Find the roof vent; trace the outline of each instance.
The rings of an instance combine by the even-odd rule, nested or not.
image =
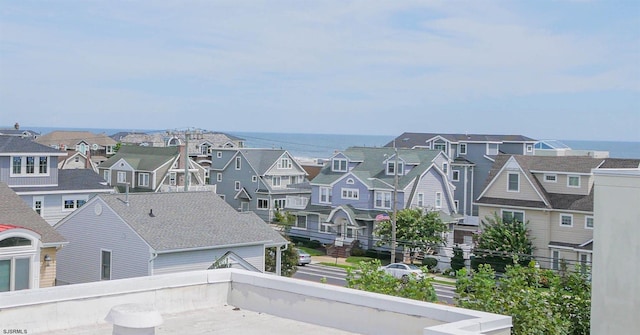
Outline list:
[[[150,217],[155,217],[155,216],[152,209],[150,209],[149,214]]]

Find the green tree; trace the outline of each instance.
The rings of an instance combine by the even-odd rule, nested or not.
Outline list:
[[[398,279],[380,269],[381,264],[379,260],[375,259],[368,262],[360,262],[355,269],[351,268],[347,269],[347,275],[346,277],[347,287],[372,292],[401,297],[430,302],[437,302],[437,297],[430,278],[419,278],[415,276],[409,276],[402,279]],[[423,272],[427,273],[426,267]]]
[[[282,252],[281,259],[281,275],[283,276],[290,277],[294,275],[297,270],[298,258],[299,258],[297,250],[291,242],[285,251]],[[276,247],[265,248],[265,271],[270,272],[276,272]]]
[[[462,248],[461,248],[457,246],[453,248],[453,256],[451,259],[451,268],[456,272],[461,269],[465,267],[464,253],[463,252]]]
[[[569,273],[565,276],[560,276],[551,271],[536,268],[534,262],[530,262],[527,266],[516,265],[507,267],[506,276],[496,281],[494,270],[487,264],[480,265],[478,271],[472,271],[468,273],[465,269],[458,271],[458,279],[456,285],[457,303],[460,307],[513,316],[513,335],[543,334],[565,334],[580,335],[589,334],[590,300],[590,284],[585,274],[580,271]]]
[[[397,245],[411,251],[411,261],[413,264],[414,256],[414,251],[422,251],[429,253],[432,246],[445,243],[443,233],[448,231],[448,225],[442,221],[437,211],[424,211],[421,209],[413,209],[409,208],[397,211],[396,228],[396,237]],[[378,223],[373,234],[379,238],[378,245],[391,245],[392,225],[391,220],[386,220]]]
[[[532,258],[533,248],[533,243],[529,236],[528,223],[520,222],[516,220],[505,221],[496,213],[492,216],[486,216],[484,220],[481,220],[481,228],[482,232],[476,236],[476,244],[474,252],[474,258],[472,262],[472,267],[476,269],[478,264],[489,264],[498,272],[504,273],[507,265],[511,265],[516,261],[523,265],[527,265]],[[518,255],[515,259],[513,255]]]
[[[274,221],[278,226],[280,226],[283,232],[288,235],[288,234],[296,219],[296,216],[287,211],[285,212],[282,211],[278,209],[275,210],[273,222]]]

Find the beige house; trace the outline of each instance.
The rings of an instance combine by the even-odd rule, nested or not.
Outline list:
[[[618,159],[582,157],[554,157],[507,155],[498,155],[487,179],[486,186],[476,201],[480,218],[497,214],[505,220],[515,220],[527,222],[535,249],[533,254],[543,268],[560,269],[561,259],[571,266],[577,264],[590,265],[592,260],[593,240],[594,214],[593,170],[603,168],[637,168],[640,164],[640,160],[632,159]]]
[[[55,286],[56,276],[56,255],[58,250],[67,243],[64,237],[57,232],[39,215],[32,209],[15,193],[4,183],[0,183],[0,292]]]
[[[70,157],[76,152],[80,152],[83,156],[77,159],[90,159],[92,164],[85,164],[85,168],[91,168],[107,160],[107,158],[115,154],[116,141],[104,133],[97,134],[87,131],[54,131],[38,137],[35,141],[38,143],[49,146],[62,151],[71,152]],[[78,164],[75,168],[80,168]],[[73,158],[76,164],[75,158]]]

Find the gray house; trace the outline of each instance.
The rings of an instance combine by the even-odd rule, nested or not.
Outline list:
[[[276,247],[279,265],[281,248],[288,244],[284,238],[253,213],[238,213],[213,192],[172,192],[168,193],[145,193],[102,195],[96,196],[80,209],[57,224],[54,228],[68,239],[69,245],[58,252],[58,283],[71,284],[206,269],[222,265],[242,268],[264,272],[265,247]]]
[[[211,184],[216,185],[217,192],[222,197],[234,208],[240,211],[253,211],[264,220],[268,222],[272,221],[276,210],[286,208],[305,208],[308,202],[310,190],[302,185],[307,181],[307,173],[286,150],[278,149],[257,149],[244,148],[240,149],[216,149],[211,152]]]
[[[87,202],[93,195],[103,193],[110,193],[114,190],[105,184],[103,179],[92,170],[80,169],[58,170],[58,158],[66,157],[67,153],[32,141],[26,138],[0,135],[0,181],[5,183],[24,200],[23,201],[52,225]]]
[[[397,209],[412,208],[421,208],[440,212],[444,222],[457,221],[453,195],[453,186],[450,181],[447,166],[449,159],[445,154],[438,150],[400,149],[396,151],[391,148],[353,147],[335,154],[311,182],[311,202],[304,210],[289,210],[297,216],[297,221],[290,231],[290,235],[312,240],[346,249],[356,241],[365,249],[375,248],[373,232],[377,215],[386,214],[392,211],[395,186],[394,178],[398,175],[397,196]]]
[[[456,187],[455,196],[458,212],[465,216],[464,224],[477,225],[478,208],[473,203],[481,193],[486,180],[497,155],[504,154],[533,155],[536,140],[520,135],[453,134],[431,133],[416,133],[406,132],[384,146],[386,147],[411,148],[438,149],[442,151],[450,158],[451,180]]]

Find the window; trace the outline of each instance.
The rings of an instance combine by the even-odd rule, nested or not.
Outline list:
[[[111,276],[112,258],[111,251],[103,250],[101,250],[101,280],[111,280]]]
[[[177,173],[175,172],[170,172],[169,177],[169,184],[175,186],[177,183]]]
[[[375,206],[373,207],[380,208],[391,208],[391,192],[375,191],[375,196],[374,194],[375,202]]]
[[[273,187],[281,187],[281,177],[279,176],[273,176],[272,179],[272,183]]]
[[[346,159],[342,159],[334,158],[332,161],[332,171],[337,172],[347,172],[347,161]]]
[[[396,174],[395,167],[395,161],[388,161],[387,164],[387,175],[394,175]],[[398,168],[397,173],[398,175],[402,175],[404,171],[403,172],[404,168],[403,162],[399,161],[398,162]]]
[[[216,178],[217,182],[222,182],[222,173],[217,173]]]
[[[22,172],[22,157],[12,157],[12,163],[13,167],[12,170],[13,174],[21,174]]]
[[[38,170],[40,174],[47,174],[48,166],[48,157],[39,157],[39,168]],[[76,158],[78,158],[77,156]]]
[[[234,186],[235,190],[238,191],[241,189],[241,182],[239,181],[235,181]]]
[[[280,169],[290,169],[292,168],[292,164],[290,159],[285,157],[283,157],[278,161],[277,168]]]
[[[274,208],[277,209],[277,210],[286,208],[286,199],[275,199],[274,202]]]
[[[424,193],[418,193],[417,196],[417,206],[420,207],[424,207]]]
[[[140,173],[138,176],[138,186],[148,187],[149,185],[149,173]]]
[[[26,173],[29,174],[34,174],[35,172],[35,157],[31,156],[27,156],[26,159]]]
[[[511,223],[515,221],[522,223],[525,222],[525,217],[524,212],[518,211],[506,210],[502,210],[502,218],[503,222],[507,223]]]
[[[295,227],[298,228],[303,229],[307,229],[307,216],[297,216],[296,218]]]
[[[446,152],[446,143],[434,143],[434,148],[435,150],[439,150],[445,152]]]
[[[319,192],[319,202],[322,203],[331,203],[331,188],[327,187],[320,187]]]
[[[63,208],[66,210],[73,210],[79,208],[86,203],[87,200],[85,199],[67,198],[63,198]]]
[[[452,180],[455,181],[459,181],[459,179],[460,171],[456,170],[452,170]]]
[[[461,143],[459,146],[459,153],[462,155],[466,155],[467,153],[467,144],[465,143]]]
[[[559,270],[559,266],[560,252],[557,250],[552,250],[552,269],[555,270]]]
[[[581,255],[580,253],[580,266],[581,264],[580,270],[583,274],[587,272],[588,267],[590,267],[591,263],[591,255],[586,253],[582,253]]]
[[[236,170],[240,170],[241,168],[241,157],[236,157],[235,162],[235,168]]]
[[[126,181],[126,172],[124,171],[118,171],[117,174],[117,182],[120,183],[125,183]]]
[[[499,151],[499,145],[496,143],[487,143],[486,146],[486,155],[498,155]]]
[[[442,165],[442,169],[443,173],[447,174],[448,172],[448,163],[444,162]]]
[[[64,208],[67,209],[74,209],[75,207],[75,200],[64,200]]]
[[[568,227],[572,227],[573,225],[573,216],[570,214],[560,214],[560,226]]]
[[[580,186],[580,177],[578,176],[568,176],[567,185],[569,187],[579,188]]]
[[[253,175],[252,178],[252,182],[257,182],[258,178],[256,175]]]
[[[353,178],[349,178],[346,180],[346,184],[353,185],[355,182]]]
[[[557,182],[557,175],[555,174],[545,174],[544,177],[544,181],[546,182],[550,182],[554,183]]]
[[[222,158],[222,152],[221,151],[217,151],[216,155],[218,159],[219,158]]]
[[[533,152],[533,145],[529,144],[527,145],[526,146],[526,151],[530,153],[531,152]]]
[[[42,210],[44,197],[34,197],[33,200],[33,207],[34,211],[40,215],[42,215]]]
[[[435,195],[435,208],[438,209],[442,208],[442,193],[440,192],[436,192]]]
[[[0,292],[28,289],[30,288],[30,269],[31,257],[11,257],[13,258],[0,260]]]
[[[519,192],[519,174],[517,173],[508,173],[508,186],[507,191],[512,192]]]
[[[593,216],[586,216],[585,219],[585,228],[588,229],[593,229],[594,227],[594,220]]]
[[[268,199],[260,198],[258,199],[257,200],[257,209],[268,209],[269,207],[269,203]]]
[[[350,199],[355,200],[359,199],[359,191],[358,189],[344,188],[342,190],[342,199]]]

